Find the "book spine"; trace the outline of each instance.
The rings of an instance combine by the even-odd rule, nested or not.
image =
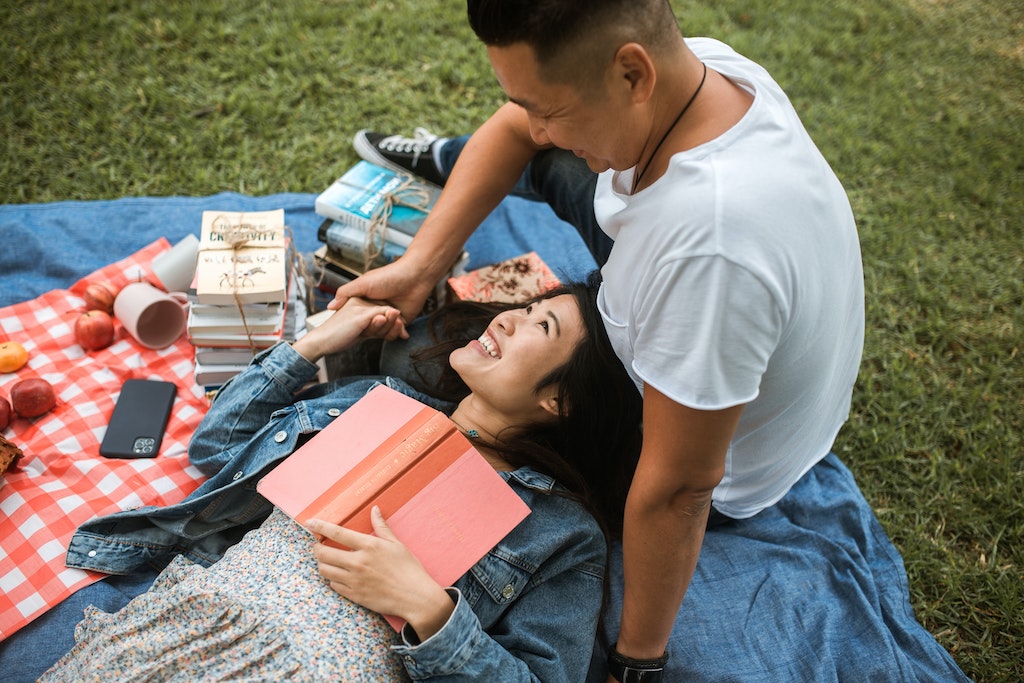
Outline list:
[[[350,225],[343,225],[335,222],[325,230],[323,241],[326,245],[340,253],[343,258],[358,262],[362,262],[367,257],[364,249],[365,231],[361,230]],[[384,265],[394,261],[404,254],[405,248],[385,240],[380,254],[373,262],[377,265]]]
[[[354,280],[354,278],[335,272],[331,269],[326,267],[320,269],[315,276],[317,290],[327,293],[332,294],[336,293],[337,289]]]
[[[247,365],[253,359],[253,354],[251,350],[247,349],[237,349],[210,347],[196,347],[195,362],[197,365],[242,364]]]
[[[360,465],[334,483],[303,510],[297,518],[301,522],[315,517],[336,524],[349,518],[356,511],[365,506],[391,481],[399,477],[449,431],[455,430],[454,424],[443,414],[429,407],[417,414],[420,418],[430,416],[424,421],[420,420],[412,421],[401,431],[406,435],[397,439],[389,438],[375,452],[364,458]]]
[[[244,335],[235,335],[231,337],[196,337],[187,333],[187,338],[193,346],[200,346],[212,349],[237,349],[250,348],[250,338]],[[271,336],[263,335],[253,335],[251,339],[252,346],[260,350],[268,348],[282,340],[282,335]]]
[[[337,224],[354,226],[364,232],[368,228],[368,221],[364,221],[358,225],[354,225],[352,222],[338,221],[332,218],[329,218],[322,222],[318,229],[317,238],[322,243],[327,243],[327,232],[332,226]],[[394,245],[403,249],[407,248],[412,243],[412,236],[403,232],[397,230],[389,226],[385,230],[385,237],[386,241]]]
[[[326,271],[332,274],[352,280],[357,278],[365,272],[361,263],[355,262],[341,258],[340,254],[325,246],[314,254],[314,263],[320,271]]]
[[[369,534],[373,532],[370,510],[375,505],[379,507],[386,518],[393,514],[428,484],[437,478],[453,463],[472,449],[470,442],[456,430],[452,429],[434,443],[414,462],[408,467],[401,477],[391,481],[371,499],[343,519],[339,520],[338,524],[358,532]]]
[[[341,474],[332,473],[334,480],[327,486],[317,486],[321,493],[302,507],[301,515],[292,515],[298,520],[306,518],[321,511],[337,498],[361,486],[360,482],[365,482],[366,478],[379,470],[403,444],[422,431],[424,427],[438,416],[442,414],[426,405],[421,404],[417,411],[401,421],[400,425],[387,434],[368,433],[360,436],[356,451],[363,453],[368,441],[373,442],[373,447],[352,466]],[[331,423],[324,431],[337,429],[335,423]],[[341,443],[339,447],[344,450],[345,444]],[[320,438],[323,433],[315,435]]]
[[[385,237],[387,241],[403,249],[407,248],[412,243],[412,236],[394,229],[389,226],[385,231]]]

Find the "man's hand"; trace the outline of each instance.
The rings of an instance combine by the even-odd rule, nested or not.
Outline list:
[[[409,337],[404,325],[413,320],[421,310],[425,301],[432,291],[436,282],[409,263],[403,263],[404,257],[397,262],[378,268],[372,269],[355,280],[342,286],[337,290],[334,300],[328,304],[328,309],[339,309],[352,297],[356,297],[389,303],[400,311],[400,316],[384,325],[376,324],[366,331],[367,336],[379,337],[389,340]]]

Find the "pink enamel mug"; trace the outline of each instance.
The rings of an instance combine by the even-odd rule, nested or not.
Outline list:
[[[179,292],[167,293],[146,282],[134,282],[125,286],[116,297],[114,303],[114,315],[121,323],[128,333],[142,345],[151,349],[163,349],[176,342],[185,331],[187,318],[186,307],[188,302],[186,294]]]

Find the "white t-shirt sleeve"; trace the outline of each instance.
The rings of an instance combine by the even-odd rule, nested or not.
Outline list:
[[[701,256],[667,262],[650,279],[651,289],[636,301],[633,369],[642,380],[675,401],[695,409],[716,410],[746,403],[757,397],[761,379],[781,334],[783,318],[776,299],[765,285],[747,269],[719,256]]]

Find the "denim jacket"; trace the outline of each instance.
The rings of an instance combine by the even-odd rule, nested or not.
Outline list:
[[[407,626],[395,648],[412,678],[459,681],[583,680],[587,670],[602,601],[606,543],[594,519],[578,504],[553,492],[558,485],[549,477],[525,468],[500,474],[531,509],[529,516],[448,590],[457,606],[444,628],[422,643]],[[355,378],[318,386],[297,396],[297,392],[315,376],[316,368],[287,344],[280,344],[258,355],[249,367],[224,386],[194,435],[189,448],[189,459],[210,478],[180,503],[164,507],[147,506],[94,519],[81,526],[71,540],[66,563],[71,567],[121,574],[146,565],[162,567],[179,553],[207,567],[229,547],[268,516],[273,507],[255,489],[258,479],[380,382],[448,413],[452,407],[419,393],[397,378]]]

